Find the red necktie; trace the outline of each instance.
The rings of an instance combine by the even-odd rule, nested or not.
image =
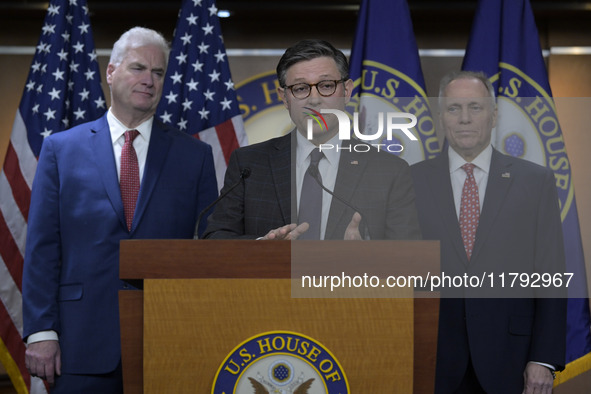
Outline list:
[[[478,189],[475,180],[473,172],[475,165],[470,163],[466,163],[461,168],[466,172],[467,176],[463,188],[462,193],[459,222],[460,222],[461,233],[468,260],[470,260],[474,245],[476,232],[478,224],[480,209]]]
[[[128,230],[131,230],[133,219],[135,209],[140,187],[139,167],[136,152],[133,146],[133,141],[140,133],[136,130],[127,130],[125,133],[125,142],[122,149],[121,156],[120,181],[120,186],[127,226]]]

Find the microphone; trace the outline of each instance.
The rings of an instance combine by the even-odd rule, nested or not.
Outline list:
[[[324,186],[321,179],[319,171],[318,166],[309,166],[308,170],[314,179],[322,189],[331,195],[332,197],[337,199],[337,200],[361,215],[362,218],[360,224],[360,231],[362,239],[368,240],[371,239],[371,236],[367,222],[365,217],[361,211],[351,203],[345,200]]]
[[[225,191],[215,200],[204,209],[200,213],[196,223],[194,239],[199,239],[198,231],[200,223],[204,214],[210,210],[213,207],[234,189],[239,185],[246,179],[251,175],[251,169],[247,167],[242,169],[240,175],[240,179],[234,184]]]

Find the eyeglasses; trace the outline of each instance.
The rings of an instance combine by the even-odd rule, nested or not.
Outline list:
[[[311,93],[312,87],[316,87],[319,94],[324,97],[328,97],[334,94],[336,91],[337,86],[339,82],[344,82],[344,80],[324,80],[314,84],[300,83],[284,87],[290,90],[294,97],[298,99],[304,99],[308,97]]]

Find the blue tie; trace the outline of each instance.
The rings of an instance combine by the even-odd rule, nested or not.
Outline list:
[[[318,182],[322,182],[321,176],[318,170],[318,163],[325,155],[316,148],[310,153],[310,164],[304,176],[300,198],[299,215],[298,223],[307,222],[310,226],[308,230],[299,237],[299,239],[308,239],[319,240],[322,214],[322,189]],[[318,181],[313,178],[317,177]]]

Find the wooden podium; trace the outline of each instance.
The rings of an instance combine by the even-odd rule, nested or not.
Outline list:
[[[438,294],[414,293],[412,289],[397,289],[397,297],[383,288],[352,288],[344,292],[321,289],[302,289],[302,275],[338,275],[361,276],[365,274],[383,278],[390,276],[435,275],[439,273],[439,243],[435,241],[289,241],[205,240],[132,240],[120,242],[120,278],[126,280],[144,280],[144,291],[120,291],[120,305],[123,373],[125,393],[211,393],[214,379],[222,362],[243,341],[261,333],[281,330],[300,333],[325,345],[340,363],[346,375],[350,393],[433,393],[439,304]]]

